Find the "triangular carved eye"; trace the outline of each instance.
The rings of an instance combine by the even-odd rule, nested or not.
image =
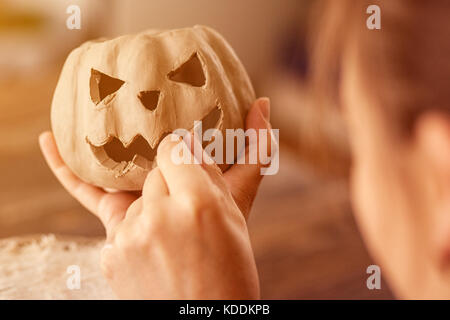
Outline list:
[[[160,93],[160,91],[154,90],[152,91],[143,91],[139,93],[138,97],[143,105],[149,110],[153,111],[157,107],[159,99]]]
[[[172,71],[168,74],[168,78],[173,81],[178,82],[189,84],[196,87],[200,87],[204,85],[206,80],[204,74],[202,65],[198,57],[197,53],[194,53],[189,59],[178,68],[176,70]]]
[[[96,104],[98,104],[106,97],[117,91],[124,83],[124,81],[112,77],[92,68],[91,70],[90,85],[90,92],[91,100]]]

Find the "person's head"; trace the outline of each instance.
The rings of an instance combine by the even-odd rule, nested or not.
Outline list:
[[[315,48],[314,76],[319,87],[327,92],[341,108],[348,127],[348,133],[352,154],[351,183],[351,196],[357,221],[369,250],[381,268],[381,273],[399,297],[414,298],[450,298],[450,11],[450,1],[442,0],[330,1],[317,8],[320,15],[318,38]],[[370,4],[380,6],[381,30],[369,30],[365,23],[370,14],[365,11]]]

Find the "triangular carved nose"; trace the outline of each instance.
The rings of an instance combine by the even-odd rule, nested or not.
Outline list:
[[[154,90],[150,91],[141,91],[138,96],[141,102],[144,106],[146,108],[151,111],[156,109],[157,108],[160,94],[160,91]]]

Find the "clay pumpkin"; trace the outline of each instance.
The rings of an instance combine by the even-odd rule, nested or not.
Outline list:
[[[218,128],[225,134],[225,129],[243,128],[247,111],[255,97],[248,75],[233,50],[218,32],[203,26],[165,31],[148,30],[139,34],[122,36],[114,39],[87,42],[71,52],[65,63],[53,97],[51,116],[52,127],[58,149],[63,159],[75,174],[85,181],[101,187],[125,190],[140,190],[147,174],[154,166],[154,159],[158,145],[164,136],[178,128],[192,129],[195,120],[203,120],[203,129]]]

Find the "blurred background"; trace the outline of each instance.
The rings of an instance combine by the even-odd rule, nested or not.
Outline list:
[[[264,179],[250,218],[249,227],[261,281],[262,297],[266,299],[318,299],[391,298],[392,294],[383,281],[381,290],[368,290],[366,286],[366,268],[373,263],[365,248],[352,216],[348,193],[348,180],[349,157],[345,131],[339,111],[333,106],[319,110],[311,97],[306,81],[308,66],[306,38],[308,31],[307,21],[311,6],[310,0],[246,1],[171,0],[133,1],[105,0],[0,0],[0,238],[22,237],[34,234],[53,233],[67,237],[101,237],[105,233],[98,220],[84,209],[63,190],[46,166],[38,147],[38,133],[50,128],[50,108],[53,91],[65,58],[71,50],[86,40],[102,36],[110,37],[151,28],[173,28],[202,24],[211,26],[221,32],[238,54],[249,73],[258,95],[271,97],[273,128],[280,128],[280,172]],[[68,30],[66,8],[77,4],[81,10],[81,30]]]

